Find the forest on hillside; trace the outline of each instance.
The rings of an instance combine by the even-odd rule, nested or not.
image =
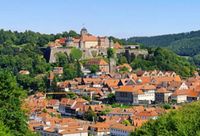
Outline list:
[[[127,42],[133,42],[138,43],[144,46],[145,47],[163,47],[168,48],[175,52],[177,54],[183,56],[187,56],[191,62],[199,66],[200,64],[200,31],[190,31],[192,32],[185,33],[173,34],[156,36],[148,37],[132,37],[125,40]]]

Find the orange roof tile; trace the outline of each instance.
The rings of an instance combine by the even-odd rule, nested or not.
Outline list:
[[[133,126],[126,126],[122,124],[116,123],[118,124],[114,124],[111,126],[111,130],[112,128],[115,129],[122,130],[127,132],[131,132],[135,130],[135,127]]]
[[[135,90],[136,89],[132,86],[120,86],[117,90],[116,88],[116,92],[134,92]]]
[[[81,37],[83,41],[98,41],[98,38],[92,35],[86,34],[88,35],[84,35]]]

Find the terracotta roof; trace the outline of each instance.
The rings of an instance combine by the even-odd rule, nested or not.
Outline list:
[[[116,92],[134,92],[135,90],[136,89],[132,86],[120,86],[117,90],[116,88]]]
[[[110,87],[117,87],[119,82],[119,79],[106,79],[104,82],[104,84],[108,85]]]
[[[59,100],[55,99],[50,99],[49,101],[48,99],[48,104],[49,106],[53,106],[57,104],[59,104]]]
[[[97,43],[98,39],[98,38],[92,35],[88,34],[86,35],[84,35],[81,37],[83,41],[96,41]]]
[[[60,103],[63,105],[67,105],[71,106],[76,103],[76,102],[77,101],[66,98],[62,98]]]
[[[158,113],[155,111],[143,111],[136,114],[137,117],[142,117],[140,118],[144,117],[148,117],[146,118],[150,117],[154,117],[158,116]]]
[[[92,59],[88,60],[87,65],[108,65],[108,64],[104,59],[98,58],[94,58],[96,59]]]
[[[144,85],[142,88],[142,90],[155,90],[157,88],[153,85]]]
[[[122,130],[127,132],[131,132],[135,130],[135,127],[133,126],[126,126],[122,124],[116,123],[118,124],[114,124],[109,128],[114,129]]]
[[[103,79],[97,78],[83,78],[83,82],[87,84],[88,83],[96,83],[96,84],[104,82],[101,80]]]
[[[64,44],[65,44],[66,38],[59,38],[61,39],[57,39],[56,38],[55,43]]]
[[[160,93],[167,93],[171,92],[167,90],[167,89],[163,87],[156,90],[158,91],[155,92]]]
[[[199,92],[193,90],[187,89],[183,90],[176,90],[172,95],[172,96],[185,95],[191,97],[195,97],[199,96]]]

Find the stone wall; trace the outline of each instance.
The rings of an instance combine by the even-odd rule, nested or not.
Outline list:
[[[71,48],[66,48],[62,47],[52,48],[48,47],[46,50],[45,55],[47,57],[45,57],[49,63],[55,63],[56,61],[56,53],[67,53],[69,55],[71,51]]]

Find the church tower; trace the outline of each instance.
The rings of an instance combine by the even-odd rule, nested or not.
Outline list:
[[[88,34],[88,32],[86,28],[84,27],[83,27],[80,32],[81,37],[82,36]]]

